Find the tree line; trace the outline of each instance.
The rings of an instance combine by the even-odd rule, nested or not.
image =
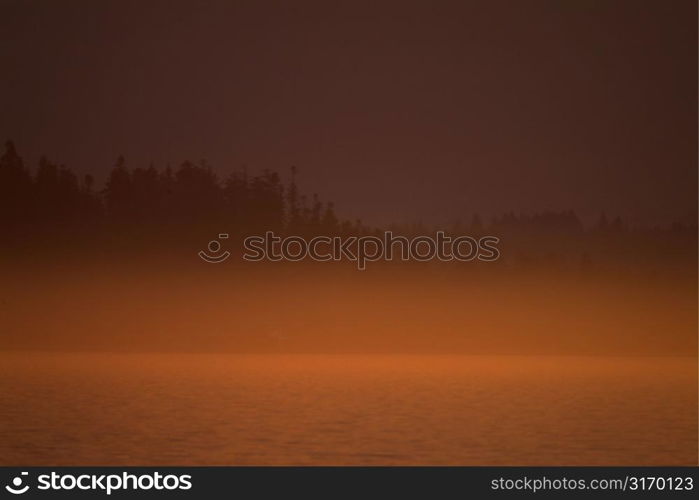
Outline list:
[[[91,175],[78,176],[69,168],[42,156],[34,173],[27,167],[12,141],[7,141],[0,162],[0,235],[5,247],[40,242],[54,245],[89,240],[112,244],[129,240],[144,244],[189,242],[198,245],[221,232],[244,236],[271,231],[302,236],[379,234],[383,229],[368,227],[359,220],[340,219],[336,214],[334,203],[321,201],[317,194],[307,196],[298,189],[298,169],[292,165],[286,184],[277,172],[266,170],[251,176],[244,168],[220,179],[206,161],[195,163],[186,160],[176,168],[159,169],[154,166],[130,168],[122,155],[118,157],[101,189],[97,188]],[[526,215],[509,212],[485,222],[478,214],[443,229],[454,235],[496,235],[502,239],[504,253],[524,261],[536,255],[567,255],[585,259],[592,254],[608,254],[612,251],[623,254],[662,256],[670,252],[692,255],[696,248],[696,225],[676,224],[669,227],[643,230],[629,228],[620,217],[609,218],[603,213],[593,227],[586,229],[572,209]],[[419,224],[387,226],[396,234],[409,235],[428,234],[436,229]]]
[[[362,233],[368,231],[359,220],[339,220],[332,202],[322,202],[317,194],[310,196],[301,193],[297,186],[297,168],[291,167],[291,179],[285,186],[277,172],[265,170],[256,175],[249,175],[246,170],[235,171],[221,181],[206,160],[196,164],[187,160],[175,169],[169,166],[161,171],[154,166],[129,168],[123,155],[118,157],[102,189],[97,189],[91,174],[79,177],[69,168],[42,157],[34,174],[28,169],[12,141],[8,141],[0,160],[0,221],[5,239],[60,233],[73,236],[90,233],[105,228],[111,231],[129,231],[139,235],[139,230],[153,231],[155,235],[170,231],[185,235],[198,228],[213,226],[240,234],[269,230],[305,235],[323,234]]]

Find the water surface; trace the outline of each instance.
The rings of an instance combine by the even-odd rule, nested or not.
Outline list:
[[[0,464],[9,465],[128,464],[132,465],[249,464],[526,464],[695,465],[697,461],[697,358],[651,358],[420,356],[261,355],[49,354],[7,353],[0,355]]]

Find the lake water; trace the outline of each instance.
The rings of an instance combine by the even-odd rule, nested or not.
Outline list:
[[[127,464],[131,465],[336,464],[685,465],[697,465],[697,358],[487,357],[470,356],[289,356],[106,354],[4,354],[0,355],[0,464],[9,465]]]

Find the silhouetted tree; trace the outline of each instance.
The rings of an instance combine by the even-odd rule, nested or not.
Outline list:
[[[22,158],[18,155],[13,141],[7,141],[5,145],[5,151],[0,158],[0,229],[10,234],[15,235],[29,222],[33,219],[32,209],[33,205],[31,198],[32,182],[29,171],[25,168]]]
[[[111,171],[104,190],[107,214],[114,220],[125,222],[129,220],[133,217],[134,213],[133,209],[134,201],[131,184],[131,175],[129,171],[126,167],[124,158],[121,154],[117,159],[115,166]]]

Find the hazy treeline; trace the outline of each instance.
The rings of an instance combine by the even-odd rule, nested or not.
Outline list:
[[[40,349],[277,352],[651,353],[696,353],[696,227],[681,224],[653,229],[628,227],[622,219],[602,215],[594,226],[584,226],[573,211],[503,215],[487,221],[474,214],[449,227],[389,226],[380,230],[335,216],[333,204],[303,195],[297,187],[295,168],[284,182],[274,171],[251,175],[238,171],[221,180],[206,163],[185,162],[175,169],[132,168],[119,157],[101,188],[88,175],[80,178],[68,168],[43,158],[35,169],[28,168],[10,142],[0,158],[0,270],[5,286],[0,288],[0,346],[4,349]],[[225,247],[233,253],[243,247],[233,238],[262,233],[269,228],[282,234],[377,235],[385,229],[404,236],[429,235],[438,229],[453,235],[498,236],[501,259],[494,263],[450,262],[371,263],[365,272],[356,272],[356,264],[309,264],[276,262],[267,266],[232,258],[220,267],[202,263],[196,254],[221,232],[232,233]]]
[[[368,227],[358,220],[338,219],[333,203],[321,201],[316,193],[311,196],[301,193],[297,185],[297,168],[291,167],[286,184],[277,172],[265,170],[255,176],[238,170],[221,180],[205,160],[197,164],[186,161],[176,168],[158,169],[154,166],[131,168],[121,155],[115,162],[103,187],[97,187],[91,175],[79,177],[69,168],[42,157],[33,173],[24,162],[12,142],[8,140],[0,160],[0,227],[5,249],[48,248],[92,244],[103,247],[186,246],[198,247],[222,231],[239,236],[260,234],[267,230],[303,236],[376,234],[387,228],[401,235],[425,235],[440,229],[456,235],[494,235],[500,238],[503,262],[523,265],[544,262],[549,266],[558,262],[590,267],[602,261],[624,259],[633,264],[642,261],[694,262],[697,247],[696,225],[677,223],[667,227],[649,229],[630,228],[618,217],[609,218],[603,213],[594,227],[585,228],[573,210],[528,215],[507,213],[486,222],[478,214],[445,228],[426,227],[418,224],[406,226],[395,225],[380,229]]]
[[[168,233],[176,234],[184,238],[209,227],[240,234],[269,230],[302,234],[359,233],[365,230],[359,221],[339,221],[335,215],[333,204],[322,202],[315,193],[312,198],[300,193],[296,185],[296,168],[292,167],[291,182],[284,186],[278,173],[266,170],[255,176],[237,170],[221,181],[205,161],[196,164],[186,160],[177,168],[156,169],[153,165],[146,168],[129,168],[122,155],[117,159],[103,188],[96,188],[91,174],[80,178],[69,168],[42,157],[34,174],[27,168],[12,142],[8,141],[0,161],[0,215],[4,238],[10,241],[14,238],[89,237],[106,230],[154,241]]]

